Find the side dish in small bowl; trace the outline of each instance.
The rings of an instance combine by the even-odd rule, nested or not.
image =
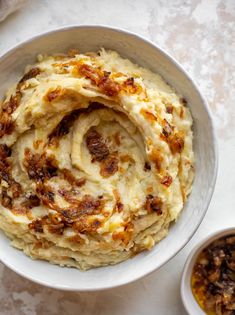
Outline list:
[[[181,293],[184,304],[189,314],[227,315],[231,315],[235,314],[235,228],[224,230],[209,237],[206,242],[201,243],[190,255],[186,263],[183,274],[181,288]]]

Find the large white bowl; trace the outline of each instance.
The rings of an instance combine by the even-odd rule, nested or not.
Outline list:
[[[196,162],[196,175],[192,192],[178,221],[171,226],[169,235],[150,251],[142,253],[131,259],[117,265],[99,268],[84,272],[71,268],[62,268],[44,261],[35,261],[25,256],[22,252],[11,247],[8,238],[0,232],[0,261],[19,274],[29,279],[44,285],[65,290],[92,291],[111,288],[129,283],[142,277],[159,268],[177,253],[190,240],[204,217],[214,190],[217,172],[217,148],[211,119],[206,102],[193,81],[176,61],[161,49],[152,43],[138,36],[128,32],[103,26],[72,26],[55,30],[35,37],[15,47],[0,58],[0,97],[4,95],[7,88],[21,76],[25,66],[34,63],[36,56],[40,53],[53,53],[66,51],[70,48],[77,48],[82,52],[97,50],[101,47],[115,50],[125,57],[162,75],[164,79],[186,98],[190,107],[194,121],[194,147]]]

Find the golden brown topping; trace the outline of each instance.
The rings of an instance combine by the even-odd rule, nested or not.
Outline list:
[[[138,84],[135,84],[134,79],[132,76],[131,78],[129,78],[125,81],[124,82],[122,86],[123,89],[127,92],[132,94],[136,93],[140,93],[142,91],[142,87]]]
[[[3,103],[2,107],[2,111],[5,112],[10,115],[11,114],[16,110],[19,105],[20,101],[22,96],[20,91],[16,91],[16,93],[15,95],[11,95],[10,100],[4,103]]]
[[[116,200],[115,208],[116,208],[118,212],[124,211],[123,210],[124,206],[122,202],[121,201],[121,197],[117,189],[113,189],[113,193]]]
[[[80,217],[79,220],[73,223],[73,229],[80,233],[88,233],[92,234],[96,232],[99,227],[101,226],[101,222],[99,220],[95,219],[94,221],[88,222],[87,217],[83,216],[84,217]]]
[[[114,197],[118,203],[119,200],[120,202],[120,195],[118,190],[117,189],[113,189],[113,193]]]
[[[114,241],[118,241],[118,240],[123,242],[126,246],[130,240],[131,236],[127,232],[123,231],[124,232],[113,232],[112,237],[112,238]]]
[[[135,164],[135,161],[130,155],[126,154],[121,156],[120,157],[120,161],[123,162],[129,162],[133,164]]]
[[[101,209],[102,204],[103,206],[103,202],[101,202],[101,200],[95,198],[89,195],[84,195],[82,199],[79,204],[79,207],[80,215],[86,215],[95,214],[99,214]]]
[[[55,68],[54,70],[56,74],[68,74],[69,72],[69,70],[68,65],[61,63],[54,63],[51,65]],[[63,60],[64,58],[63,56],[59,56],[54,60]]]
[[[144,171],[150,171],[151,169],[151,164],[150,163],[146,161],[144,165]]]
[[[77,234],[78,235],[70,236],[72,237],[67,237],[67,240],[73,243],[84,244],[85,244],[85,240]]]
[[[66,226],[66,223],[62,221],[59,221],[55,223],[50,222],[49,219],[45,222],[48,226],[48,229],[50,233],[54,233],[57,234],[62,235],[64,230]],[[53,216],[55,215],[49,215],[49,218]]]
[[[87,78],[89,78],[94,84],[98,85],[100,77],[102,73],[98,68],[95,68],[87,64],[80,64],[82,65],[78,65],[78,70],[80,73],[81,74]]]
[[[43,145],[43,140],[36,140],[33,142],[33,146],[36,151],[42,143]]]
[[[163,121],[163,125],[162,134],[167,138],[172,134],[173,130],[173,128],[165,118]]]
[[[11,95],[10,99],[4,103],[3,103],[2,107],[2,111],[0,114],[0,138],[4,136],[4,135],[8,135],[12,133],[14,129],[15,125],[13,121],[12,120],[11,114],[16,110],[19,105],[21,98],[21,93],[18,89],[15,94],[16,95]]]
[[[72,126],[74,122],[77,118],[79,114],[79,110],[74,110],[69,114],[63,117],[63,118],[60,122],[50,134],[48,137],[49,141],[49,143],[54,144],[60,138],[69,133],[69,131]]]
[[[11,134],[14,130],[15,125],[13,121],[12,120],[11,116],[6,112],[1,112],[0,115],[0,137],[1,139],[4,135],[8,135]]]
[[[81,178],[77,179],[72,173],[69,169],[63,169],[62,172],[65,180],[67,180],[72,186],[74,185],[78,187],[79,187],[83,186],[86,182],[86,179],[85,178]]]
[[[5,160],[0,160],[0,179],[2,179],[8,183],[9,185],[11,181],[11,168],[9,163]]]
[[[184,118],[184,115],[185,111],[183,107],[181,107],[180,110],[180,118]]]
[[[32,194],[28,195],[30,196],[26,196],[26,200],[22,203],[22,206],[26,208],[31,209],[40,205],[40,199],[36,196],[38,195]]]
[[[167,105],[166,107],[166,111],[168,114],[172,114],[173,112],[173,106],[171,105]]]
[[[109,150],[108,147],[103,138],[94,128],[90,128],[86,135],[86,144],[90,153],[92,156],[92,162],[97,161],[101,161],[105,159],[109,154]]]
[[[161,165],[163,161],[163,158],[161,153],[158,149],[154,148],[150,154],[149,159],[150,157],[150,160],[154,163],[157,170],[160,171],[161,169]]]
[[[118,169],[120,174],[125,174],[126,171],[121,165]]]
[[[43,229],[42,220],[38,219],[35,220],[31,223],[29,224],[29,228],[34,230],[34,231],[39,233],[43,233]]]
[[[12,152],[11,153],[11,148],[9,147],[5,144],[0,144],[0,160],[2,160],[8,157],[10,157]]]
[[[86,64],[81,64],[83,65],[78,65],[78,69],[79,73],[89,79],[96,85],[100,88],[102,92],[106,94],[108,96],[117,96],[121,89],[120,85],[113,80],[109,78],[110,72],[104,71],[102,71],[99,69]]]
[[[5,207],[11,209],[13,204],[12,198],[7,194],[7,190],[3,188],[2,190],[1,197],[1,204]]]
[[[101,78],[98,85],[101,90],[108,96],[115,97],[113,96],[117,96],[121,89],[120,85],[114,81],[109,78],[109,73],[104,71],[104,75]]]
[[[101,200],[95,198],[90,195],[84,195],[81,200],[78,200],[76,206],[76,207],[60,211],[65,218],[69,220],[73,220],[82,216],[87,215],[96,214],[100,213],[101,207],[103,203],[102,204]]]
[[[170,148],[173,154],[176,153],[181,153],[184,147],[184,139],[182,133],[178,132],[180,133],[176,133],[169,136],[168,141]]]
[[[128,222],[125,227],[125,230],[122,232],[113,232],[112,237],[113,240],[116,241],[121,241],[126,245],[128,244],[132,236],[133,230],[134,230],[134,226],[132,222]]]
[[[25,81],[35,77],[40,74],[41,70],[37,67],[30,69],[22,78],[19,82],[19,84],[24,82]]]
[[[53,156],[47,157],[45,153],[41,154],[36,153],[32,153],[30,149],[26,147],[25,152],[24,167],[26,168],[29,178],[36,181],[42,182],[47,179],[48,179],[57,175],[57,165],[56,161]]]
[[[134,85],[134,79],[135,78],[131,77],[129,78],[125,81],[125,85],[128,86],[133,87]]]
[[[140,112],[144,117],[145,119],[152,123],[156,122],[157,121],[157,117],[151,112],[147,110],[142,108],[140,111]]]
[[[163,203],[161,199],[162,198],[160,198],[156,196],[154,197],[153,195],[149,195],[146,197],[145,208],[148,212],[148,213],[155,212],[159,215],[163,214],[162,213],[162,207]]]
[[[153,192],[153,188],[154,187],[151,186],[147,187],[146,191],[149,195],[150,194]]]
[[[61,235],[66,227],[71,227],[78,232],[95,232],[101,223],[96,219],[92,221],[87,219],[89,215],[94,214],[98,214],[102,210],[102,206],[103,202],[89,195],[84,195],[79,201],[78,199],[76,205],[71,205],[74,206],[67,209],[57,209],[58,213],[50,213],[46,216],[45,216],[40,220],[36,220],[32,222],[29,226],[39,232],[43,232],[43,225],[47,226],[49,232],[59,234]],[[45,193],[45,186],[44,188],[43,197],[40,191],[41,197],[48,199]],[[45,200],[42,201],[45,202]]]
[[[117,211],[120,212],[122,212],[124,208],[124,206],[121,202],[117,202],[116,207],[117,207]]]
[[[172,180],[173,180],[171,176],[169,175],[167,175],[163,177],[160,182],[162,183],[160,184],[162,184],[167,187],[168,187],[172,184]]]
[[[8,208],[12,208],[13,204],[12,196],[15,199],[19,197],[20,196],[22,192],[21,185],[15,181],[12,177],[11,171],[11,165],[8,159],[8,158],[11,154],[11,149],[6,145],[1,143],[0,148],[0,179],[4,180],[7,184],[8,186],[7,190],[6,188],[2,188],[2,192],[1,201],[2,205]]]
[[[107,178],[115,174],[118,170],[118,165],[119,161],[118,157],[114,154],[110,154],[109,156],[102,161],[101,162],[100,174],[105,178]]]
[[[20,205],[14,205],[11,210],[11,211],[14,215],[18,215],[22,216],[22,215],[26,216],[30,219],[32,219],[31,215],[28,210],[29,209],[27,209],[24,207]]]
[[[17,182],[13,180],[12,179],[11,187],[12,195],[14,199],[19,197],[22,193],[22,189],[20,184]]]
[[[73,204],[73,208],[79,201],[79,197],[80,193],[78,190],[72,188],[71,190],[61,189],[58,190],[58,192],[68,203]]]
[[[50,187],[42,184],[43,183],[38,183],[37,186],[36,190],[36,194],[39,199],[42,203],[44,205],[51,209],[56,210],[60,209],[60,207],[55,204],[54,198],[55,194]]]
[[[61,87],[57,87],[56,89],[52,89],[52,90],[50,89],[44,97],[45,100],[49,102],[52,102],[53,101],[60,96],[61,96],[62,91]]]

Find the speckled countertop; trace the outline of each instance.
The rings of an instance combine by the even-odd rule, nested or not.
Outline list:
[[[180,298],[180,277],[185,260],[191,248],[200,240],[210,233],[224,227],[235,226],[235,214],[234,210],[235,200],[235,51],[235,0],[170,0],[166,1],[148,0],[118,0],[114,1],[108,0],[65,0],[36,0],[30,2],[28,6],[7,18],[4,22],[0,23],[0,55],[14,45],[40,32],[60,26],[71,24],[104,24],[124,28],[140,34],[150,39],[165,49],[179,61],[197,82],[201,90],[207,98],[211,109],[218,137],[220,158],[218,179],[214,195],[206,216],[198,231],[186,247],[173,259],[158,271],[143,279],[127,286],[107,291],[95,293],[71,293],[45,288],[26,280],[0,264],[0,315],[7,315],[71,315],[76,314],[91,315],[143,315],[181,315],[185,314]]]

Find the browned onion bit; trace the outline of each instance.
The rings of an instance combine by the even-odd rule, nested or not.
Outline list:
[[[31,69],[26,73],[24,75],[19,82],[19,84],[20,84],[26,81],[27,80],[32,79],[30,78],[35,78],[37,75],[41,73],[41,70],[37,67],[35,67]]]
[[[159,215],[163,214],[162,213],[162,205],[163,203],[160,197],[149,194],[149,195],[146,196],[145,208],[149,213],[154,212],[155,212]]]
[[[27,207],[25,208],[31,209],[40,205],[40,200],[37,195],[33,194],[31,194],[25,197],[25,201],[22,204],[22,206]]]
[[[29,224],[29,228],[33,229],[37,232],[43,232],[43,226],[46,226],[51,233],[62,234],[66,227],[71,227],[75,230],[81,232],[87,231],[88,232],[94,232],[100,225],[100,221],[96,220],[92,223],[87,221],[88,215],[98,214],[102,209],[103,202],[99,199],[94,198],[90,195],[84,195],[79,201],[78,199],[76,204],[71,204],[71,207],[64,209],[56,208],[56,204],[50,204],[50,196],[47,194],[51,193],[47,191],[45,187],[43,191],[41,186],[40,196],[43,203],[57,211],[57,212],[53,214],[49,213],[49,215],[45,216],[41,219],[35,220]]]
[[[22,193],[22,189],[20,184],[13,179],[12,174],[12,169],[11,160],[10,162],[9,158],[11,155],[11,148],[9,147],[5,144],[0,144],[0,180],[4,180],[7,184],[7,187],[2,187],[1,197],[0,201],[3,206],[9,209],[12,209],[13,205],[13,200],[19,198]]]
[[[46,154],[42,154],[34,153],[28,148],[26,148],[25,151],[24,165],[27,171],[29,178],[38,182],[42,182],[47,179],[49,179],[57,175],[57,165],[56,160],[52,157],[54,156],[47,157]]]
[[[98,68],[93,67],[87,64],[80,64],[82,65],[78,65],[78,72],[82,75],[91,80],[94,84],[98,86],[102,92],[108,96],[110,96],[114,97],[118,95],[121,90],[121,86],[109,77],[110,73],[111,72],[103,71]]]
[[[75,186],[79,187],[83,186],[86,182],[86,179],[84,177],[80,178],[79,179],[75,177],[69,169],[63,169],[62,172],[64,179],[67,180],[72,186],[76,185]]]
[[[8,135],[12,133],[14,129],[14,122],[12,120],[11,115],[10,115],[6,112],[1,112],[0,115],[0,137],[1,139],[4,135]]]
[[[63,117],[63,118],[60,122],[50,134],[48,137],[50,143],[54,140],[58,139],[69,133],[70,128],[72,127],[73,123],[77,118],[81,110],[74,110],[74,111]]]
[[[89,151],[92,157],[92,161],[100,161],[104,160],[109,154],[109,150],[108,147],[103,138],[94,128],[90,128],[86,135],[86,144]]]
[[[12,198],[9,196],[6,189],[2,189],[1,198],[1,204],[5,207],[11,209],[13,204]]]
[[[144,167],[144,171],[148,171],[151,170],[151,164],[149,162],[145,162]]]
[[[110,154],[109,156],[104,159],[101,163],[100,174],[105,178],[107,178],[115,174],[118,170],[118,165],[119,161],[118,157],[114,154]]]
[[[29,228],[35,231],[35,232],[42,233],[43,233],[43,228],[42,221],[41,219],[37,219],[35,220],[31,223],[29,224]]]
[[[161,182],[161,184],[167,187],[169,187],[172,183],[173,180],[171,176],[169,175],[167,175],[163,177],[160,182]]]

